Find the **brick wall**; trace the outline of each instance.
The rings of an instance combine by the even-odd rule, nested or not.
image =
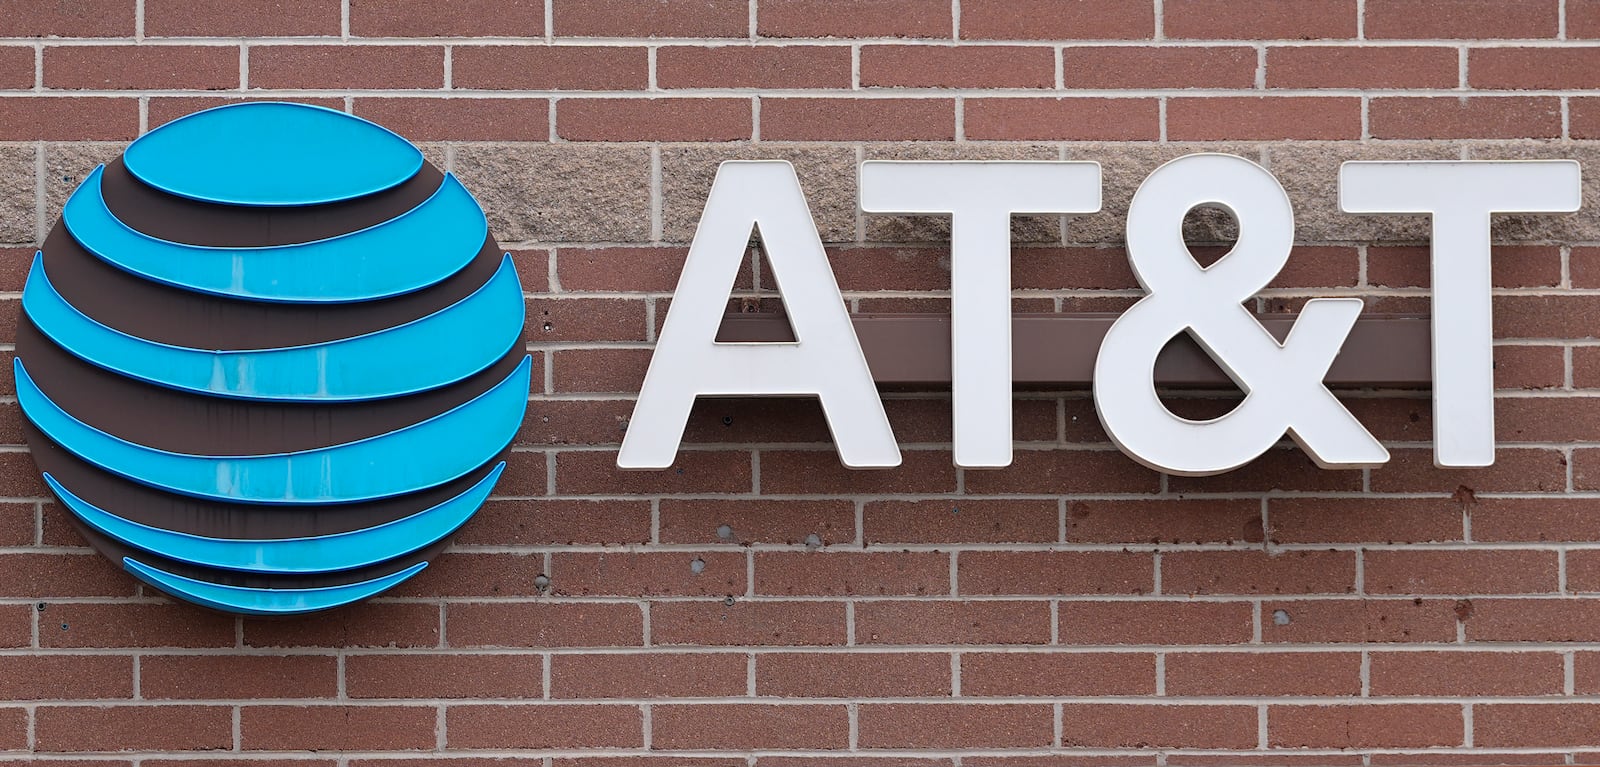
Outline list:
[[[1236,152],[1272,168],[1295,199],[1301,247],[1258,308],[1280,312],[1313,295],[1362,295],[1374,311],[1426,310],[1425,222],[1340,215],[1334,198],[1337,163],[1349,159],[1573,157],[1600,177],[1600,0],[30,0],[0,0],[0,329],[9,348],[25,267],[68,191],[139,133],[192,110],[254,95],[310,101],[379,120],[413,139],[473,188],[523,272],[538,385],[503,491],[416,582],[363,606],[291,621],[236,620],[173,604],[87,549],[35,477],[13,396],[0,403],[0,764],[651,767],[1064,767],[1068,765],[1407,765],[1596,763],[1600,744],[1600,202],[1575,215],[1500,219],[1496,287],[1498,463],[1483,471],[1433,469],[1426,393],[1351,392],[1345,400],[1395,456],[1378,471],[1321,471],[1287,444],[1240,471],[1205,479],[1158,476],[1113,449],[1085,391],[1024,391],[1016,399],[1016,464],[1002,471],[952,468],[947,393],[893,392],[887,407],[906,456],[901,469],[842,470],[815,404],[783,401],[701,402],[675,469],[631,474],[614,469],[615,453],[716,164],[726,159],[779,158],[795,162],[853,311],[944,311],[949,283],[946,221],[856,214],[855,165],[864,158],[1092,159],[1105,165],[1106,211],[1087,217],[1018,219],[1014,281],[1019,311],[1120,310],[1140,295],[1119,244],[1132,188],[1160,162],[1195,150]],[[752,262],[734,306],[774,306],[770,271]],[[1195,219],[1196,242],[1227,239],[1226,221]]]

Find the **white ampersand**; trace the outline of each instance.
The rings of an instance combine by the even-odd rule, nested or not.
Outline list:
[[[1356,468],[1380,465],[1388,461],[1388,452],[1321,383],[1363,307],[1359,297],[1308,300],[1287,338],[1280,344],[1242,304],[1267,285],[1286,264],[1294,239],[1293,210],[1285,191],[1268,171],[1241,157],[1219,154],[1195,154],[1172,161],[1148,176],[1133,197],[1127,220],[1127,247],[1132,268],[1147,294],[1113,324],[1100,349],[1094,374],[1094,395],[1100,420],[1114,442],[1135,460],[1166,473],[1199,476],[1228,472],[1258,457],[1288,433],[1323,468]],[[1208,421],[1193,421],[1174,415],[1159,400],[1153,376],[1157,357],[1170,338],[1187,331],[1247,395],[1230,413]],[[1181,230],[1187,212],[1204,204],[1227,208],[1238,222],[1239,237],[1231,252],[1204,269],[1191,256]]]

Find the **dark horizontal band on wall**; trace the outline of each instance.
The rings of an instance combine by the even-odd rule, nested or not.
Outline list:
[[[1432,386],[1430,320],[1422,315],[1367,315],[1359,319],[1324,380],[1331,386],[1424,389]],[[1107,313],[1019,314],[1013,315],[1013,379],[1018,386],[1086,387],[1090,385],[1099,345],[1118,315]],[[874,379],[882,385],[948,385],[952,379],[949,314],[870,314],[851,317]],[[1233,385],[1226,375],[1188,335],[1181,335],[1168,344],[1158,359],[1155,376],[1160,386],[1201,388]],[[723,342],[775,342],[795,340],[786,316],[775,312],[726,315],[716,340]],[[1289,333],[1297,314],[1260,315],[1259,320],[1280,341]]]

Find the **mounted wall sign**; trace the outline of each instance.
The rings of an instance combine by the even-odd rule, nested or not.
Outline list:
[[[1288,434],[1324,468],[1381,466],[1389,453],[1333,396],[1326,382],[1351,380],[1337,365],[1350,343],[1373,343],[1375,332],[1359,332],[1359,298],[1313,298],[1296,319],[1265,321],[1241,306],[1282,270],[1294,241],[1293,207],[1272,174],[1241,156],[1199,153],[1172,161],[1152,173],[1135,193],[1126,222],[1129,260],[1146,295],[1107,327],[1085,317],[1015,318],[1011,313],[1009,217],[1019,213],[1084,214],[1100,208],[1100,167],[1092,162],[866,162],[860,168],[860,207],[867,213],[949,214],[952,218],[952,304],[943,363],[953,390],[955,464],[972,469],[1010,465],[1012,382],[1027,360],[1013,360],[1014,329],[1053,324],[1055,348],[1039,343],[1040,330],[1032,327],[1034,352],[1045,356],[1093,349],[1092,383],[1097,412],[1111,439],[1133,459],[1163,472],[1199,476],[1225,472],[1246,465]],[[920,367],[885,347],[919,337],[906,318],[849,317],[792,166],[782,161],[724,162],[715,179],[617,461],[625,469],[660,469],[672,465],[696,396],[818,396],[844,465],[855,468],[896,467],[901,459],[858,330],[873,328],[878,351],[895,362],[890,379]],[[1487,466],[1494,460],[1489,218],[1496,213],[1571,213],[1582,205],[1579,163],[1559,160],[1509,162],[1349,162],[1340,171],[1341,206],[1356,214],[1428,214],[1432,216],[1431,348],[1436,464],[1442,467]],[[1233,411],[1207,422],[1185,419],[1167,410],[1158,397],[1162,349],[1185,334],[1247,395]],[[719,343],[723,306],[735,280],[752,227],[758,226],[796,341],[769,341],[754,333]],[[1181,232],[1184,216],[1198,206],[1225,207],[1238,221],[1240,234],[1232,251],[1204,269],[1190,255]],[[1417,380],[1404,359],[1382,361],[1374,353],[1375,384]],[[1381,319],[1392,338],[1416,338],[1418,319]]]
[[[198,112],[161,127],[134,142],[120,159],[97,169],[76,189],[33,264],[23,295],[14,377],[33,455],[49,486],[95,547],[155,588],[191,602],[238,614],[281,615],[325,609],[373,596],[417,574],[491,493],[526,407],[531,363],[523,349],[524,298],[509,255],[497,247],[477,202],[455,178],[432,167],[415,146],[380,126],[337,111],[288,103],[245,103]]]

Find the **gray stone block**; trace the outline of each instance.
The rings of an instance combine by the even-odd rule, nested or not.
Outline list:
[[[854,148],[847,146],[811,146],[773,143],[750,145],[710,146],[667,146],[662,148],[662,197],[663,239],[668,242],[687,243],[692,239],[718,167],[722,162],[732,160],[785,160],[793,164],[810,207],[812,216],[824,242],[849,242],[855,240],[856,202],[857,185]]]
[[[1059,149],[1047,145],[902,143],[868,145],[864,148],[865,160],[933,160],[938,161],[961,160],[1059,160]],[[929,242],[943,244],[948,242],[951,230],[950,216],[895,216],[874,214],[865,216],[866,240],[872,242]],[[1056,243],[1060,241],[1060,216],[1017,216],[1012,219],[1011,233],[1012,241],[1022,243]]]
[[[478,144],[458,146],[455,151],[455,172],[484,208],[495,236],[503,243],[648,242],[650,235],[650,150],[638,147],[559,143],[555,144]]]

